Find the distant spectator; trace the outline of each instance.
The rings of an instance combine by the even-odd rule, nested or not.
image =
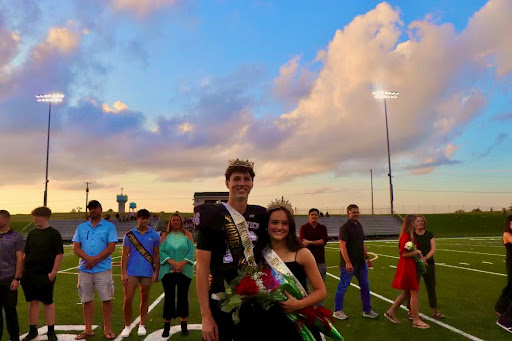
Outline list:
[[[330,217],[329,212],[326,212],[325,217]]]
[[[28,234],[24,252],[24,271],[21,282],[26,300],[29,304],[29,332],[23,340],[28,341],[37,337],[38,333],[39,302],[43,302],[45,318],[48,329],[47,335],[48,341],[54,341],[58,340],[54,330],[55,322],[55,308],[53,300],[54,287],[57,273],[61,263],[64,251],[62,239],[60,233],[49,225],[49,219],[52,211],[46,207],[38,207],[31,212],[34,220],[34,224],[37,228],[33,230]]]
[[[23,265],[23,250],[24,244],[23,237],[20,233],[13,230],[9,227],[10,217],[9,211],[0,210],[0,304],[0,340],[2,339],[3,329],[3,312],[5,312],[5,318],[7,326],[7,330],[11,341],[19,341],[19,327],[17,311],[16,307],[17,303],[19,282],[21,278]]]
[[[324,213],[320,211],[320,217],[324,217]]]

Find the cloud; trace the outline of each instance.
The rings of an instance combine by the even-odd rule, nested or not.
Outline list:
[[[115,101],[117,102],[114,102],[113,106],[111,109],[107,103],[104,103],[102,106],[102,110],[107,113],[120,113],[120,112],[128,110],[128,106],[124,103],[120,101]]]
[[[505,113],[498,115],[493,118],[494,121],[506,121],[512,119],[512,112],[509,112]]]
[[[482,152],[475,155],[474,153],[473,158],[474,160],[478,160],[488,156],[490,154],[509,137],[509,133],[500,133],[492,143]]]
[[[0,149],[2,185],[39,182],[44,169],[47,114],[46,107],[32,100],[35,94],[58,90],[76,99],[53,108],[50,165],[52,181],[72,182],[86,179],[96,181],[113,174],[145,173],[164,181],[190,181],[216,176],[230,157],[255,159],[259,181],[269,184],[285,182],[301,176],[326,172],[342,175],[369,169],[385,169],[387,164],[386,131],[383,102],[372,98],[371,91],[380,88],[400,91],[399,99],[386,101],[392,161],[415,173],[433,171],[436,167],[462,162],[453,158],[458,148],[453,141],[465,132],[467,126],[483,113],[489,95],[478,86],[491,75],[502,80],[510,73],[508,54],[510,47],[504,43],[494,22],[508,26],[512,15],[507,1],[491,0],[471,18],[467,28],[458,34],[450,23],[437,24],[428,18],[404,25],[398,9],[383,2],[335,32],[327,47],[317,53],[319,72],[308,71],[309,62],[295,57],[282,66],[273,82],[275,95],[294,106],[283,114],[256,115],[265,100],[261,94],[268,81],[261,65],[249,65],[237,69],[223,77],[208,77],[208,82],[187,88],[188,105],[179,112],[150,121],[148,113],[140,112],[120,101],[110,104],[84,90],[87,95],[79,96],[88,69],[97,72],[90,76],[100,85],[107,68],[90,60],[99,47],[84,43],[82,25],[90,30],[87,40],[103,27],[93,20],[85,24],[54,27],[28,51],[27,60],[16,66],[9,62],[18,53],[9,28],[0,25],[8,48],[0,52],[10,69],[0,80],[0,102],[1,108],[0,144],[12,147]],[[118,10],[144,15],[160,6],[173,6],[168,2],[120,2]],[[103,46],[107,46],[108,31]]]
[[[132,13],[139,17],[143,17],[151,13],[164,8],[176,6],[180,4],[181,2],[177,0],[112,0],[112,6],[115,11]]]
[[[273,81],[273,94],[275,98],[283,102],[287,105],[297,105],[298,100],[308,95],[311,89],[311,87],[316,76],[316,74],[306,68],[300,68],[299,64],[300,56],[295,56],[280,68],[278,77]]]
[[[457,151],[458,147],[452,144],[447,144],[444,148],[440,148],[434,151],[433,155],[426,158],[418,164],[409,166],[402,167],[406,170],[410,170],[412,174],[417,175],[430,173],[434,171],[437,167],[447,165],[453,165],[461,163],[461,161],[451,159],[452,155]]]

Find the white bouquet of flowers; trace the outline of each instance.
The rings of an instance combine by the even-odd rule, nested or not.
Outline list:
[[[426,273],[426,269],[425,265],[418,254],[413,257],[416,262],[417,266],[422,273]],[[414,251],[416,250],[416,246],[412,241],[408,241],[405,245],[404,248],[408,251]]]

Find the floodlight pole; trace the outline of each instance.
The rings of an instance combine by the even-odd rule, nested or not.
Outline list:
[[[386,98],[384,98],[385,117],[386,125],[387,144],[388,162],[388,171],[390,194],[390,211],[392,216],[394,213],[394,208],[393,204],[394,198],[393,194],[392,175],[391,165],[390,154],[389,132],[388,125],[387,106],[386,102]]]
[[[44,206],[47,207],[47,196],[48,184],[49,180],[48,179],[49,157],[50,132],[51,120],[51,112],[52,102],[58,103],[61,102],[65,95],[58,93],[49,94],[39,95],[36,96],[38,102],[48,102],[49,104],[48,124],[47,141],[46,165],[45,187],[44,194]]]
[[[44,207],[47,207],[47,197],[48,181],[49,183],[48,176],[49,156],[49,152],[50,134],[51,113],[51,104],[52,102],[50,100],[49,105],[48,125],[47,142],[46,165],[46,177],[45,181],[44,200]]]
[[[390,211],[393,216],[394,210],[393,203],[394,199],[393,192],[392,178],[391,161],[390,154],[389,131],[388,122],[387,109],[387,105],[386,98],[397,98],[399,93],[395,91],[390,91],[380,90],[378,91],[374,91],[373,94],[376,99],[383,99],[384,101],[385,116],[386,128],[387,143],[388,163],[388,172],[390,192]]]

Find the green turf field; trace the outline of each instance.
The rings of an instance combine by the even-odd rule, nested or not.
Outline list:
[[[375,321],[361,317],[361,305],[358,288],[352,286],[347,290],[344,311],[350,318],[346,321],[336,320],[335,324],[346,340],[462,340],[466,339],[479,340],[508,340],[511,335],[496,326],[493,306],[506,282],[504,257],[505,251],[498,237],[487,238],[477,237],[470,238],[446,239],[438,238],[436,258],[437,266],[439,310],[447,316],[440,325],[428,320],[432,327],[429,331],[412,328],[404,310],[399,311],[398,316],[403,322],[399,325],[394,325],[382,316],[399,292],[391,287],[398,258],[396,241],[368,241],[367,245],[374,258],[374,268],[370,270],[370,285],[374,310],[382,315]],[[57,312],[57,325],[68,326],[58,332],[61,340],[72,339],[72,334],[78,334],[82,320],[81,308],[76,289],[76,275],[77,257],[72,253],[71,247],[67,247],[55,289],[55,300]],[[326,251],[329,275],[326,280],[328,296],[325,302],[326,307],[332,309],[335,290],[337,286],[339,273],[337,267],[339,256],[336,243],[328,243]],[[162,328],[161,316],[164,302],[159,301],[162,290],[160,283],[156,283],[152,289],[151,302],[157,302],[150,313],[147,324],[148,336]],[[116,287],[113,324],[115,333],[119,334],[124,326],[122,314],[123,291],[120,282],[120,266],[114,266]],[[190,324],[200,324],[200,319],[195,290],[195,283],[192,282],[190,294]],[[18,308],[22,333],[27,333],[27,306],[20,291]],[[96,304],[94,323],[100,326],[95,329],[96,336],[89,340],[104,340],[100,309],[100,305]],[[170,340],[201,340],[200,331],[190,331],[189,337],[183,337],[179,334],[171,336]],[[426,293],[420,290],[420,312],[430,315]],[[136,325],[129,340],[144,339],[136,335]],[[118,246],[114,256],[114,262],[119,261],[120,247]],[[138,298],[134,302],[134,311],[138,311]],[[40,327],[44,324],[41,314]],[[134,314],[133,320],[139,315]]]

